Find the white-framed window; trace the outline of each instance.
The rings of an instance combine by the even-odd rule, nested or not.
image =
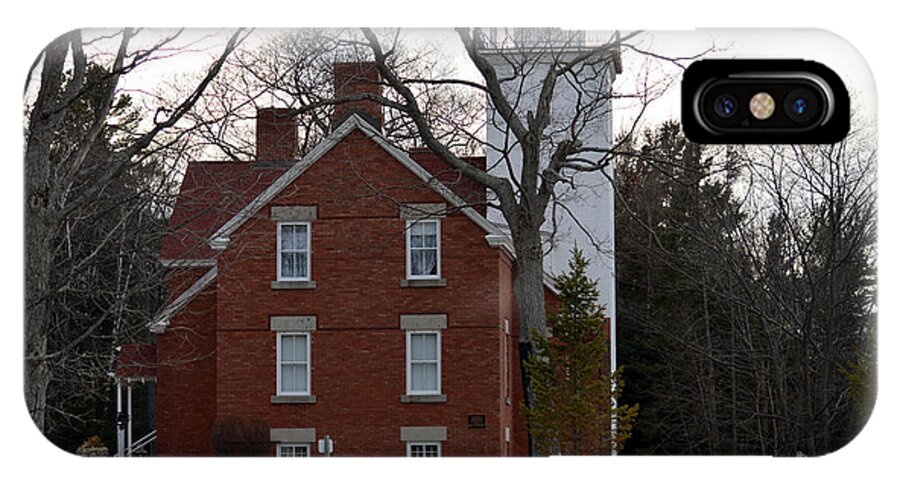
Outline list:
[[[310,338],[308,333],[277,332],[277,395],[306,396],[310,394]]]
[[[441,277],[440,254],[440,220],[412,220],[407,222],[407,277],[411,279],[435,279]]]
[[[407,457],[441,457],[441,446],[440,442],[407,442]]]
[[[311,224],[307,222],[279,222],[277,232],[277,280],[282,281],[310,281],[310,256]]]
[[[407,395],[435,395],[441,393],[441,378],[440,331],[407,331]]]
[[[277,450],[277,457],[310,457],[310,444],[297,444],[279,443]]]
[[[504,393],[506,404],[511,404],[511,345],[510,338],[509,319],[504,319],[504,346],[503,350],[504,356]]]

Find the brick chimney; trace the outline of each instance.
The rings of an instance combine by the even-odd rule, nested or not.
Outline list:
[[[375,63],[371,62],[354,62],[350,63],[334,63],[334,90],[336,99],[360,93],[367,93],[380,96],[382,94],[380,74]],[[340,103],[335,105],[332,121],[332,128],[335,128],[354,113],[358,115],[381,131],[383,121],[382,107],[380,103],[369,100],[361,100]]]
[[[295,160],[298,149],[298,125],[296,117],[290,108],[258,108],[256,119],[256,160],[261,162],[268,161],[286,161]]]

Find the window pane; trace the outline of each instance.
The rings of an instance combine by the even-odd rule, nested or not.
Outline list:
[[[295,371],[299,368],[297,365],[282,365],[282,391],[287,392],[294,392],[299,391],[297,384],[298,377]]]
[[[307,229],[307,225],[296,225],[295,236],[295,248],[299,250],[307,250],[307,237],[308,233]]]
[[[307,277],[308,267],[308,254],[305,252],[284,252],[281,254],[282,264],[281,275],[285,278],[303,278]]]
[[[437,391],[437,363],[415,363],[411,365],[411,391]]]
[[[299,250],[303,251],[307,250],[308,225],[281,225],[281,251],[294,251]]]
[[[424,452],[426,457],[438,457],[438,445],[434,444],[428,444],[424,446]]]
[[[424,340],[423,335],[419,334],[410,334],[410,358],[413,360],[417,360],[422,359],[422,353]]]
[[[281,253],[281,273],[283,277],[288,277],[288,278],[297,276],[297,263],[296,254],[292,253]]]
[[[410,238],[410,247],[413,248],[419,248],[423,246],[424,240],[423,242],[423,237],[420,235],[415,233],[411,233]]]
[[[431,333],[412,333],[411,336],[411,360],[437,360],[437,334]]]
[[[424,378],[424,374],[422,364],[413,364],[410,366],[411,370],[411,391],[418,391],[423,390]]]
[[[437,334],[426,334],[422,335],[423,339],[423,358],[437,360]]]
[[[423,237],[423,246],[425,247],[436,248],[437,246],[437,235],[433,233],[427,235]]]
[[[424,381],[423,385],[422,390],[433,391],[437,391],[437,364],[433,363],[422,364],[423,370]]]
[[[304,364],[302,365],[298,365],[295,367],[296,383],[297,387],[295,391],[302,392],[308,391],[307,378],[307,372],[306,365]]]
[[[307,341],[309,337],[303,336],[298,335],[293,337],[295,340],[295,360],[304,362],[308,360]]]
[[[294,249],[296,244],[294,235],[295,227],[294,225],[281,225],[281,246],[282,250],[290,250]]]
[[[308,254],[304,252],[305,253],[297,253],[298,261],[297,277],[304,277],[304,278],[308,276]]]
[[[422,233],[426,235],[433,236],[436,234],[437,228],[437,222],[430,221],[428,222],[419,223],[422,227]]]
[[[429,250],[414,250],[410,252],[411,267],[410,269],[412,275],[437,275],[437,254],[436,250]]]
[[[410,271],[412,275],[423,275],[424,267],[423,259],[423,255],[421,250],[414,250],[410,252]]]
[[[437,275],[437,254],[436,250],[421,250],[422,258],[422,275]]]
[[[294,349],[295,341],[294,342],[295,337],[290,335],[283,335],[281,338],[282,343],[281,346],[281,361],[293,361],[295,357]]]

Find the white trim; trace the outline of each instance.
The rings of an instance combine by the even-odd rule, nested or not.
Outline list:
[[[160,258],[159,261],[162,266],[169,268],[179,268],[210,267],[215,266],[217,262],[215,258],[201,259],[168,259]]]
[[[214,233],[210,238],[210,245],[216,249],[222,249],[227,247],[229,236],[262,208],[271,201],[284,189],[355,129],[360,130],[423,181],[433,190],[468,217],[489,234],[502,234],[499,230],[485,218],[471,207],[467,206],[463,200],[435,178],[405,152],[394,146],[383,137],[381,133],[354,113],[324,139],[310,152],[287,171]]]
[[[281,396],[310,396],[311,388],[311,347],[310,336],[308,332],[277,332],[276,339],[276,395]],[[301,336],[305,338],[306,346],[306,358],[305,362],[306,368],[306,391],[282,391],[282,361],[281,350],[282,338],[285,336]],[[299,363],[305,363],[295,361],[294,364]]]
[[[442,447],[441,442],[426,442],[417,441],[413,442],[406,442],[407,447],[406,450],[406,457],[412,457],[412,446],[422,446],[424,450],[428,446],[435,446],[437,451],[437,457],[442,457]]]
[[[272,200],[284,189],[355,129],[359,129],[446,200],[486,232],[486,238],[489,246],[502,248],[515,260],[515,253],[510,240],[500,229],[471,207],[467,206],[465,202],[450,189],[434,177],[405,152],[394,146],[376,129],[354,113],[349,117],[311,151],[236,214],[210,237],[209,244],[215,250],[225,250],[230,243],[230,235]],[[559,294],[549,276],[545,274],[544,284],[555,293]]]
[[[159,334],[164,333],[172,316],[191,301],[194,297],[202,291],[214,281],[217,275],[217,266],[214,266],[171,303],[162,310],[148,325],[148,327],[152,333]]]
[[[430,219],[408,220],[406,223],[406,278],[410,280],[431,279],[441,279],[441,221],[438,219]],[[436,226],[436,275],[413,275],[411,270],[412,266],[412,260],[411,231],[413,226],[428,223],[434,223]],[[415,247],[420,250],[431,249],[431,247]]]
[[[442,370],[441,365],[442,361],[441,348],[441,335],[440,330],[406,330],[406,393],[411,396],[416,395],[440,395],[442,386],[441,381]],[[434,334],[436,337],[436,360],[417,360],[418,363],[436,363],[436,390],[412,390],[412,363],[411,352],[412,344],[411,340],[412,336],[418,334]]]
[[[311,239],[312,235],[311,228],[311,222],[305,222],[285,221],[277,223],[276,232],[276,261],[277,281],[311,281]],[[282,227],[285,226],[306,226],[306,244],[305,248],[306,260],[306,275],[299,277],[286,277],[282,275]],[[302,253],[304,250],[295,250],[290,253]]]
[[[503,351],[504,353],[503,366],[504,373],[503,384],[504,401],[508,406],[511,402],[512,379],[511,370],[511,344],[509,323],[509,319],[504,319]]]
[[[493,248],[499,248],[506,253],[513,259],[517,258],[512,243],[511,238],[506,235],[501,233],[496,234],[489,234],[485,236],[485,240],[488,245]]]
[[[277,454],[277,457],[288,457],[282,454],[282,447],[301,448],[305,448],[305,455],[293,455],[289,457],[310,457],[311,455],[311,444],[307,443],[279,443],[276,450]]]

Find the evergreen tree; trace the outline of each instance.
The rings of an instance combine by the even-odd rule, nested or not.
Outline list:
[[[576,247],[569,263],[569,272],[556,279],[556,286],[560,293],[558,310],[548,315],[552,334],[548,337],[535,335],[535,353],[525,364],[534,396],[532,406],[525,409],[529,430],[539,452],[545,454],[584,455],[608,454],[614,443],[619,450],[630,434],[639,407],[623,405],[613,409],[617,424],[616,438],[612,440],[610,431],[612,382],[608,361],[608,318],[604,316],[604,307],[597,303],[599,294],[596,281],[587,278],[586,271],[589,262]],[[617,380],[616,398],[624,385]]]
[[[852,134],[843,144],[816,146],[712,147],[688,143],[677,123],[665,123],[631,142],[617,167],[616,240],[618,359],[627,369],[626,403],[641,403],[641,416],[625,453],[650,454],[689,454],[822,455],[844,446],[861,428],[871,408],[874,388],[873,367],[875,201],[874,180],[875,152],[866,145],[866,135]]]

